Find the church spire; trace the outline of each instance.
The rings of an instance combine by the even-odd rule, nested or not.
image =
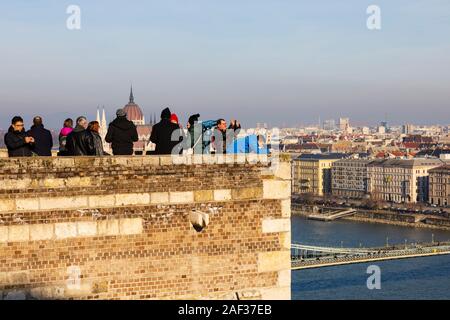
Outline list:
[[[134,98],[132,85],[131,84],[130,98],[129,97],[130,101],[129,102],[130,104],[134,104]]]

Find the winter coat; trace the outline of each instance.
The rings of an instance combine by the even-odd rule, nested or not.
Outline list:
[[[35,141],[31,147],[32,151],[39,156],[53,156],[51,151],[53,147],[53,138],[51,133],[49,130],[45,129],[43,125],[35,126],[33,125],[28,132],[28,136],[34,137]]]
[[[91,156],[95,155],[95,150],[93,137],[89,132],[82,127],[78,126],[67,136],[66,146],[67,150],[67,155],[72,156]]]
[[[93,138],[95,153],[96,156],[104,156],[108,154],[104,152],[102,139],[100,135],[96,132],[94,131],[90,131],[91,135],[92,133]]]
[[[138,136],[137,129],[133,122],[129,121],[126,117],[117,117],[109,126],[107,134],[105,139],[107,143],[111,143],[114,156],[115,155],[133,155],[133,143],[138,141],[139,137]]]
[[[30,145],[25,142],[25,137],[27,137],[25,130],[20,132],[14,131],[13,127],[11,126],[8,131],[4,138],[6,147],[7,145],[8,153],[9,157],[27,157],[32,156]]]
[[[174,153],[180,153],[183,147],[180,143],[183,139],[183,135],[179,126],[179,125],[173,123],[168,119],[161,119],[161,121],[153,126],[150,141],[156,145],[155,152],[156,155],[170,155],[176,146],[180,148],[180,150]],[[172,135],[176,130],[180,130],[178,137],[175,141],[172,141]]]

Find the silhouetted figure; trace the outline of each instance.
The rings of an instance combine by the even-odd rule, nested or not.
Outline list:
[[[28,135],[34,138],[35,142],[32,146],[32,151],[39,156],[53,156],[51,151],[53,147],[53,139],[52,135],[50,131],[44,128],[42,117],[36,116],[33,120],[33,125],[29,131],[28,130]]]
[[[126,112],[122,109],[118,109],[116,113],[117,118],[114,121],[110,123],[107,134],[105,139],[107,143],[111,143],[112,149],[114,155],[133,155],[133,143],[138,141],[139,137],[138,136],[137,129],[133,122],[128,120]]]

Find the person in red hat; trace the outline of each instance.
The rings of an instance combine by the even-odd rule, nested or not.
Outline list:
[[[179,120],[176,114],[172,113],[170,118],[170,122],[175,124],[179,125]]]

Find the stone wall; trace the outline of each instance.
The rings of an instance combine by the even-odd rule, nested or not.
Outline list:
[[[175,165],[170,157],[43,158],[0,159],[0,299],[254,299],[290,299],[290,163],[281,161],[275,171],[269,169],[268,159],[258,158],[233,165],[230,155],[221,159],[210,157],[180,157]]]

